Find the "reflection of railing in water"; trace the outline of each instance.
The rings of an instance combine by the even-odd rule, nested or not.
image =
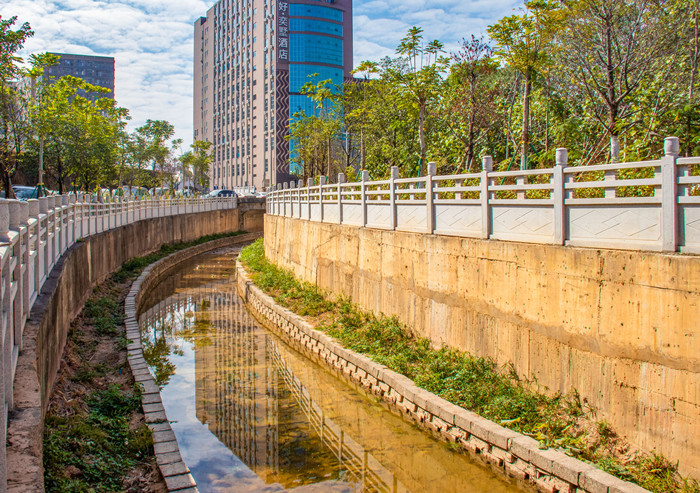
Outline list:
[[[292,372],[278,349],[277,345],[271,341],[270,347],[272,355],[272,360],[301,408],[307,416],[310,423],[322,441],[335,455],[340,463],[344,467],[361,482],[362,491],[396,492],[409,490],[398,481],[396,477],[351,437],[346,436],[342,429],[330,419],[325,417],[324,413],[320,406],[314,402],[302,383]]]

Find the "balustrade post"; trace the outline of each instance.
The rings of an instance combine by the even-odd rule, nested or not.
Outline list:
[[[320,204],[320,222],[323,222],[324,218],[323,193],[324,194],[323,188],[327,181],[327,177],[322,175],[319,180],[319,188],[320,194],[319,192]]]
[[[552,192],[554,219],[554,233],[553,244],[558,245],[564,245],[567,234],[567,223],[565,195],[566,195],[564,174],[563,170],[568,166],[568,149],[559,147],[556,151],[555,166],[553,170],[552,183],[553,188]]]
[[[76,239],[77,219],[77,210],[76,199],[77,199],[75,194],[70,194],[68,198],[69,198],[70,215],[69,214],[70,222],[70,226],[68,230],[70,234],[68,241],[68,249],[74,244]]]
[[[429,162],[427,167],[426,186],[427,221],[427,227],[426,227],[428,234],[433,234],[435,230],[435,209],[433,187],[433,178],[436,174],[436,170],[437,164],[434,162]]]
[[[33,260],[32,264],[33,282],[33,288],[30,294],[30,304],[32,304],[38,295],[41,286],[43,259],[41,244],[41,227],[39,207],[39,200],[35,199],[30,199],[27,201],[29,218],[33,219],[33,232],[30,232],[31,236],[30,239],[33,246]]]
[[[23,321],[26,321],[29,317],[31,305],[30,295],[33,288],[33,272],[31,258],[31,243],[29,223],[29,207],[26,201],[20,201],[20,227],[22,238],[22,245],[24,245],[22,252],[22,262],[23,266],[22,273],[22,292],[23,314]]]
[[[390,220],[390,229],[394,230],[397,228],[398,218],[398,207],[396,202],[396,198],[395,181],[399,177],[399,173],[398,166],[392,166],[390,172],[389,186]]]
[[[361,187],[360,191],[361,213],[361,226],[366,228],[367,222],[367,206],[368,208],[367,199],[367,195],[366,184],[369,179],[369,174],[367,170],[362,170],[361,175]]]
[[[16,284],[16,288],[12,302],[11,308],[13,316],[12,321],[15,345],[21,348],[21,337],[25,319],[23,302],[24,298],[24,271],[26,267],[23,250],[26,246],[24,240],[21,225],[21,202],[18,200],[9,200],[9,226],[11,230],[16,232],[17,236],[15,244],[11,246],[11,255],[16,259],[13,267],[11,266],[11,274],[12,278]]]
[[[482,222],[482,230],[481,237],[484,239],[489,239],[491,232],[491,216],[489,182],[489,173],[491,173],[493,169],[493,160],[492,156],[484,156],[482,160],[482,170],[480,178],[480,194]]]
[[[50,271],[51,262],[50,247],[50,229],[49,225],[50,221],[48,211],[49,206],[48,197],[41,197],[39,200],[39,227],[41,255],[42,262],[41,269],[41,278],[39,286],[37,288],[39,291]]]
[[[61,214],[61,240],[60,251],[61,255],[68,249],[69,243],[70,213],[69,201],[69,197],[67,194],[59,195],[60,199],[60,203],[62,211]]]
[[[343,224],[343,213],[342,188],[342,184],[346,183],[346,177],[344,173],[338,173],[338,194],[337,198],[338,202],[338,224]]]
[[[10,242],[10,215],[9,200],[5,199],[0,199],[0,243],[6,244]]]
[[[57,209],[57,196],[50,196],[48,202],[48,212],[50,224],[51,242],[49,254],[51,255],[51,269],[48,270],[47,275],[48,275],[53,267],[56,263],[59,257],[59,253],[60,244],[59,246],[60,226],[58,222],[60,219],[60,213]]]
[[[661,193],[662,205],[662,250],[666,252],[676,252],[679,240],[678,236],[678,216],[677,197],[678,193],[677,180],[677,159],[679,155],[679,139],[676,137],[669,137],[665,139],[664,148],[665,155],[662,159],[661,169],[662,177]]]
[[[307,220],[311,220],[311,212],[312,206],[311,193],[311,189],[314,185],[314,182],[313,178],[307,178],[306,196],[307,200]]]

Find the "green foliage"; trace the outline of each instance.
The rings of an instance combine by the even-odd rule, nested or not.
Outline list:
[[[60,417],[49,414],[45,421],[44,447],[45,489],[50,492],[104,492],[121,491],[123,480],[128,472],[144,457],[152,454],[152,439],[150,431],[145,425],[133,432],[129,427],[130,414],[140,407],[140,395],[113,385],[104,390],[96,391],[86,399],[87,411],[68,417]],[[66,474],[69,467],[75,472],[75,476]]]
[[[548,395],[538,392],[536,382],[520,379],[512,365],[499,368],[492,360],[477,357],[449,348],[433,348],[427,339],[413,337],[396,317],[377,316],[364,311],[345,298],[332,300],[315,286],[297,281],[293,274],[270,263],[265,257],[263,239],[241,250],[240,258],[256,284],[281,304],[297,313],[315,317],[317,328],[338,340],[343,346],[368,356],[374,360],[412,379],[417,385],[477,414],[539,440],[544,446],[562,449],[571,455],[594,463],[603,469],[623,479],[635,482],[655,492],[700,492],[699,484],[679,477],[676,466],[656,454],[642,454],[626,460],[613,453],[618,438],[609,423],[602,421],[596,423],[597,441],[593,441],[580,424],[594,419],[593,410],[585,407],[577,393]]]
[[[101,336],[110,335],[116,335],[117,329],[124,321],[124,316],[120,307],[116,300],[108,296],[96,299],[90,298],[86,304],[84,309],[84,313],[87,322],[93,325],[97,334]]]
[[[450,61],[440,55],[442,48],[438,42],[423,44],[421,28],[412,26],[400,42],[395,56],[376,62],[362,62],[354,72],[357,78],[327,99],[324,112],[300,116],[292,125],[291,137],[300,141],[296,161],[301,167],[300,178],[344,172],[353,180],[363,168],[376,180],[388,177],[390,166],[398,166],[401,178],[425,173],[424,160],[437,162],[439,175],[479,170],[480,157],[492,155],[496,169],[541,168],[553,166],[556,147],[568,147],[571,165],[597,164],[611,160],[632,161],[659,158],[665,136],[679,136],[683,155],[697,155],[700,150],[700,104],[698,86],[700,59],[700,3],[688,0],[578,0],[569,2],[534,0],[525,2],[522,9],[495,22],[488,31],[492,39],[482,40],[468,35]],[[611,155],[611,142],[619,142],[619,156]],[[622,197],[650,191],[623,190]]]
[[[116,282],[122,282],[137,277],[144,268],[160,259],[178,251],[211,241],[223,238],[236,236],[247,233],[244,230],[231,233],[222,233],[204,236],[192,242],[183,242],[171,244],[165,244],[157,251],[145,256],[133,258],[124,263],[119,271],[112,275],[112,279]]]

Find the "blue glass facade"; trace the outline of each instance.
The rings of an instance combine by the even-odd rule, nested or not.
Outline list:
[[[343,43],[342,39],[327,36],[295,33],[290,33],[290,40],[291,47],[290,54],[290,62],[323,63],[337,65],[342,67],[343,63]]]
[[[290,31],[314,32],[334,35],[338,36],[342,36],[343,32],[343,28],[342,24],[318,20],[290,18]]]
[[[339,10],[322,6],[299,4],[289,4],[289,15],[295,17],[315,17],[332,20],[338,22],[343,22],[343,12]]]
[[[290,121],[294,114],[303,112],[307,115],[312,115],[318,112],[315,102],[307,96],[298,94],[302,86],[308,82],[316,83],[330,79],[333,85],[341,86],[344,79],[344,67],[343,24],[343,11],[329,7],[303,4],[289,4],[289,62],[290,99],[289,104]],[[290,145],[290,152],[294,154],[294,141]],[[308,77],[314,74],[319,74],[314,77]]]
[[[343,69],[318,65],[302,64],[290,66],[290,92],[294,93],[298,93],[303,85],[309,82],[316,83],[329,79],[335,84],[340,84],[343,80]],[[314,74],[318,74],[317,76],[311,77]]]

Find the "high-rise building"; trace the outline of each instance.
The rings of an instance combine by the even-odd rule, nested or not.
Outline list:
[[[114,99],[115,79],[115,59],[111,57],[55,53],[50,53],[59,57],[58,64],[47,67],[46,74],[50,77],[59,78],[68,75],[80,78],[86,82],[93,85],[109,89],[110,91],[109,95],[101,94],[100,97],[108,97]]]
[[[213,163],[210,169],[210,188],[261,187],[290,180],[290,144],[287,139],[289,119],[301,109],[313,114],[314,106],[308,97],[300,94],[301,86],[314,79],[309,75],[317,74],[316,81],[331,79],[335,85],[351,78],[352,62],[352,0],[220,0],[202,17],[195,22],[194,115],[194,139],[212,142]]]

